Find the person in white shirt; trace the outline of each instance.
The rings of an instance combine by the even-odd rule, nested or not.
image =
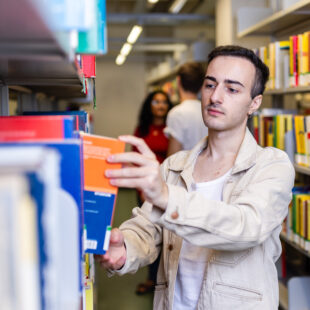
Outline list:
[[[201,103],[198,97],[204,80],[205,72],[204,68],[200,63],[192,62],[188,62],[180,67],[177,73],[177,84],[181,103],[175,107],[168,113],[167,120],[167,125],[164,131],[169,138],[168,156],[173,154],[181,150],[191,150],[196,144],[198,142],[208,134],[208,130],[203,121],[201,110]]]

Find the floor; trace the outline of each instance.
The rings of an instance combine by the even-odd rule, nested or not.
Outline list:
[[[152,305],[153,295],[149,294],[141,296],[135,295],[135,289],[137,284],[144,281],[147,275],[147,267],[141,269],[134,275],[130,274],[121,277],[117,276],[110,278],[106,276],[105,270],[96,265],[96,302],[95,310],[152,310]],[[120,189],[118,194],[113,223],[113,227],[117,227],[125,220],[131,217],[131,211],[133,207],[137,205],[136,198],[136,194],[134,190],[126,189]]]

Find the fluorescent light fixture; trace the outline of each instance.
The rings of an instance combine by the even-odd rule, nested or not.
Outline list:
[[[148,2],[153,4],[158,2],[160,0],[148,0]]]
[[[132,45],[128,43],[125,43],[121,49],[120,54],[124,56],[127,56],[130,52],[132,48]]]
[[[175,0],[169,9],[169,12],[177,14],[175,13],[177,13],[181,10],[187,1],[188,0]]]
[[[119,54],[116,59],[116,61],[115,61],[117,65],[121,65],[125,62],[126,58],[124,55]]]
[[[141,33],[143,29],[142,26],[136,25],[132,28],[132,29],[129,35],[128,34],[127,42],[131,44],[134,44],[138,38]]]

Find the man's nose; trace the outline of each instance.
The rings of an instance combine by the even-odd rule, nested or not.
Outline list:
[[[211,101],[215,103],[222,103],[224,92],[224,91],[221,86],[222,85],[217,85],[213,90],[211,97]]]

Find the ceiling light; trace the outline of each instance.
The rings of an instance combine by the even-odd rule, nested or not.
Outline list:
[[[132,48],[132,45],[128,43],[125,43],[121,49],[120,54],[126,56],[129,54]]]
[[[149,3],[156,3],[160,0],[148,0]]]
[[[131,44],[134,44],[138,38],[141,33],[143,29],[142,26],[136,25],[132,28],[132,29],[129,35],[128,34],[127,42]]]
[[[116,61],[115,61],[117,65],[121,65],[125,62],[126,58],[124,55],[119,54],[116,59]]]
[[[169,9],[169,12],[177,14],[175,13],[177,13],[182,9],[185,4],[187,0],[175,0]]]

